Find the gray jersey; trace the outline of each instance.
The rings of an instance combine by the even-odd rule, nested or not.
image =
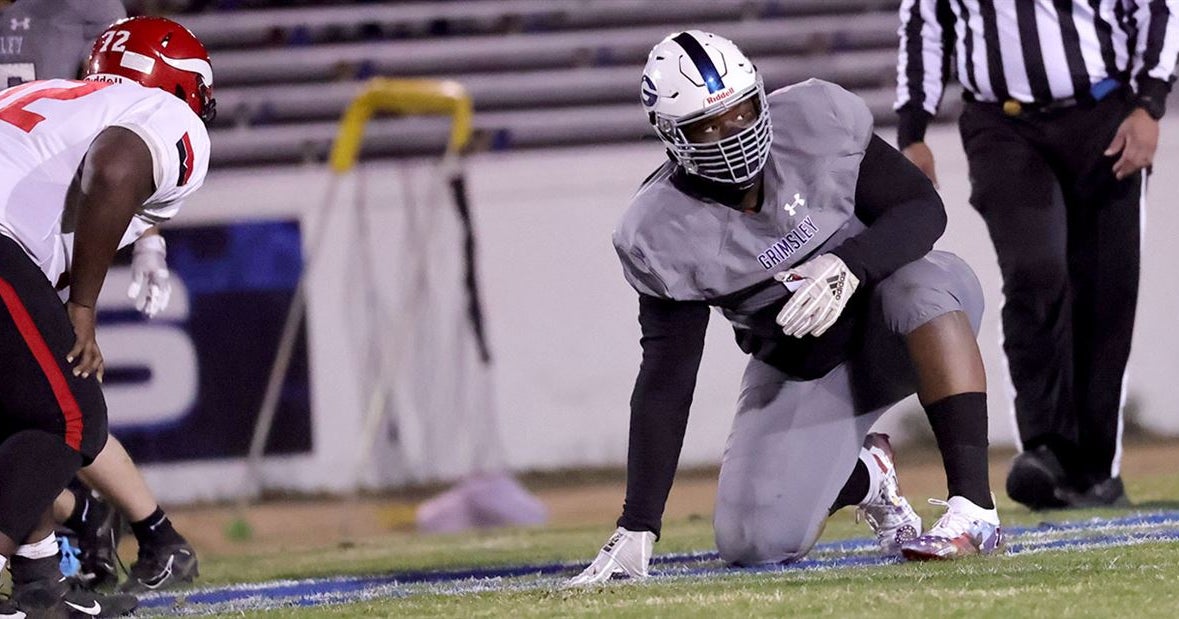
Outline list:
[[[745,213],[714,202],[693,197],[675,186],[670,178],[676,166],[669,163],[640,189],[612,237],[628,282],[641,294],[679,301],[705,301],[721,307],[737,328],[753,328],[754,316],[766,308],[779,308],[789,292],[781,285],[766,285],[774,274],[798,264],[821,248],[829,249],[864,228],[854,216],[858,170],[873,131],[873,118],[863,100],[833,83],[813,79],[772,92],[767,98],[774,136],[764,174],[764,198],[760,212]],[[768,335],[778,332],[772,325],[764,325]]]
[[[18,0],[0,13],[0,89],[36,79],[64,78],[73,79],[77,77],[97,36],[113,22],[126,17],[125,9],[119,0]]]

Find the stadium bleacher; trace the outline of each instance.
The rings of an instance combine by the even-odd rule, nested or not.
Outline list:
[[[340,113],[371,76],[453,78],[465,86],[475,102],[476,148],[494,150],[627,142],[654,138],[637,107],[637,82],[647,52],[656,41],[674,30],[697,26],[733,39],[757,62],[769,90],[813,76],[837,82],[865,97],[880,125],[891,125],[896,55],[897,0],[485,0],[286,2],[259,0],[211,0],[161,4],[181,13],[178,17],[209,45],[215,64],[219,117],[213,126],[214,167],[322,161],[327,155]],[[396,157],[439,151],[445,138],[444,120],[382,118],[371,125],[364,157]],[[957,106],[948,105],[945,114],[954,115]],[[131,2],[132,10],[149,7]]]

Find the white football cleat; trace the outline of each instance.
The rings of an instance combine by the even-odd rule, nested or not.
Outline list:
[[[1002,551],[1004,538],[996,508],[984,509],[963,497],[955,496],[946,501],[930,499],[931,504],[945,506],[947,511],[928,532],[902,545],[902,553],[906,559],[914,560],[952,559],[975,554],[987,555]]]
[[[920,517],[901,494],[888,434],[872,433],[866,437],[860,458],[868,467],[870,478],[870,490],[868,496],[857,508],[857,521],[861,516],[872,529],[883,552],[887,555],[899,555],[902,544],[918,538],[922,531],[922,522]]]

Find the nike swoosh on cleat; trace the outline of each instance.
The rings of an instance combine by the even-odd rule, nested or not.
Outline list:
[[[93,616],[98,616],[102,611],[102,606],[98,601],[94,601],[90,606],[82,606],[71,602],[67,600],[62,600],[66,605],[80,612]]]
[[[150,579],[141,581],[144,586],[153,590],[163,584],[172,573],[172,568],[174,560],[174,556],[170,556],[166,564],[159,574]]]

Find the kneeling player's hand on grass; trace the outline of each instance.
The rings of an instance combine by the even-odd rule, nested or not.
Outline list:
[[[859,284],[859,280],[839,257],[833,254],[822,254],[789,270],[777,273],[774,278],[794,292],[778,315],[776,321],[786,335],[800,338],[806,335],[821,336],[835,323]]]
[[[602,548],[593,562],[581,573],[564,584],[568,587],[584,586],[602,583],[617,575],[633,578],[644,578],[648,576],[648,567],[652,555],[655,538],[654,533],[647,531],[632,531],[619,527]]]

